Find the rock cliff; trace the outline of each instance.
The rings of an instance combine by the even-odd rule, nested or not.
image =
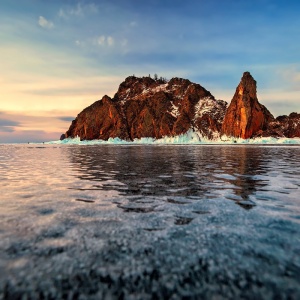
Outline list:
[[[169,81],[147,77],[140,78],[133,76],[128,77],[121,83],[117,92],[113,98],[106,96],[84,109],[73,121],[68,131],[62,135],[60,139],[79,136],[81,140],[106,139],[118,137],[125,140],[145,137],[160,138],[164,136],[175,136],[185,133],[191,129],[197,133],[199,138],[216,139],[222,136],[241,138],[245,139],[262,136],[287,137],[300,137],[300,114],[293,113],[288,116],[280,116],[275,119],[265,106],[259,103],[257,97],[256,82],[249,72],[245,72],[228,107],[226,101],[216,100],[212,94],[200,85],[181,78],[173,78]]]
[[[270,136],[279,138],[282,137],[292,138],[296,137],[300,137],[300,114],[294,112],[289,115],[290,116],[285,115],[279,116],[276,119],[269,123],[266,129],[258,131],[254,136],[255,137],[266,137]]]
[[[213,95],[199,84],[193,83],[188,80],[179,78],[174,78],[167,82],[161,79],[156,80],[149,77],[145,77],[139,78],[134,76],[130,76],[121,83],[117,92],[113,98],[106,96],[96,102],[82,111],[72,123],[69,129],[61,138],[74,137],[79,136],[82,140],[101,139],[106,140],[111,137],[117,137],[127,140],[132,140],[136,138],[147,137],[160,138],[164,136],[173,136],[185,133],[191,128],[198,133],[199,137],[214,138],[218,137],[222,124],[227,105],[225,101],[215,99]]]
[[[269,123],[274,121],[275,119],[272,114],[268,111],[266,107],[259,103],[257,97],[256,82],[249,72],[245,72],[230,104],[226,112],[222,126],[221,133],[223,135],[245,139],[250,138],[259,131],[262,131],[267,129]]]

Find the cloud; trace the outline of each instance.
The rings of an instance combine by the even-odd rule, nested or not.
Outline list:
[[[57,116],[66,116],[75,115],[89,104],[101,98],[105,94],[113,96],[117,89],[120,83],[125,77],[121,67],[113,74],[109,73],[111,66],[107,67],[105,66],[101,67],[90,58],[86,58],[82,55],[77,55],[77,51],[60,51],[52,45],[44,49],[37,44],[33,43],[29,45],[17,44],[19,46],[11,45],[4,45],[0,47],[1,69],[3,71],[0,75],[1,99],[7,99],[7,101],[1,101],[0,110],[7,111],[17,111],[22,113],[32,111],[49,111],[55,109],[59,109],[65,111],[75,110],[74,114],[67,113],[61,114],[57,114]],[[0,115],[0,118],[13,119]],[[20,51],[24,54],[20,57]],[[57,121],[51,123],[57,125]],[[91,46],[90,42],[86,47]]]
[[[100,46],[104,48],[109,47],[107,48],[112,47],[114,46],[116,42],[114,38],[115,37],[110,36],[100,35],[100,36],[83,40],[75,40],[75,45],[82,48],[91,49],[96,49],[90,46],[98,47]],[[124,39],[120,43],[121,46],[123,46]],[[126,39],[126,43],[124,46],[127,44],[127,40]]]
[[[66,122],[72,122],[75,118],[74,117],[66,116],[61,116],[63,117],[58,117],[58,121],[59,120]]]
[[[114,45],[114,41],[113,37],[109,36],[107,38],[107,42],[108,46],[113,46]]]
[[[277,71],[281,76],[283,80],[287,83],[288,83],[289,87],[295,91],[299,91],[300,89],[299,85],[300,83],[300,66],[294,65],[284,68],[283,70],[281,69]]]
[[[76,117],[71,117],[77,115],[78,111],[53,110],[49,111],[33,111],[26,113],[27,112],[4,111],[0,111],[0,143],[29,142],[41,142],[53,140],[58,140],[62,133],[66,132],[71,122]]]
[[[67,13],[62,9],[60,9],[58,13],[58,16],[61,18],[67,19],[68,17]]]
[[[82,48],[86,48],[86,46],[94,46],[109,47],[113,47],[115,44],[115,39],[111,36],[100,35],[100,36],[84,40],[77,40],[75,41],[75,45]],[[120,44],[122,45],[120,46],[125,46],[127,43],[127,39],[125,45],[123,45],[124,39]]]
[[[95,38],[91,40],[91,42],[93,45],[106,46],[110,47],[114,46],[115,42],[115,40],[112,36],[108,36],[102,35],[100,36]]]
[[[13,127],[20,126],[21,126],[20,123],[13,120],[6,119],[0,118],[0,132],[11,132],[15,131],[15,128]],[[4,115],[4,113],[1,113],[1,115]]]
[[[58,140],[61,134],[61,132],[50,132],[42,130],[17,130],[13,132],[1,132],[0,130],[0,143],[25,143],[29,142],[33,143],[36,142],[44,142],[49,141]]]
[[[0,133],[3,132],[1,133],[6,132],[14,132],[14,128],[5,126],[0,126]]]
[[[46,19],[45,17],[41,16],[39,16],[39,18],[38,22],[39,26],[43,27],[41,28],[52,29],[54,26],[54,24]]]
[[[104,45],[106,41],[106,37],[102,35],[103,36],[98,37],[97,40],[98,45]]]
[[[0,132],[13,132],[16,130],[12,127],[6,126],[0,126]]]
[[[0,126],[19,126],[20,124],[21,123],[12,120],[2,119],[0,117]]]
[[[74,16],[75,17],[82,17],[91,14],[97,14],[98,12],[98,7],[96,4],[92,3],[87,4],[79,2],[77,5],[68,7],[64,9],[62,8],[59,9],[58,15],[60,18],[67,19],[70,17]]]
[[[52,139],[58,139],[61,133],[65,132],[73,119],[75,118],[70,116],[79,113],[75,111],[67,111],[53,110],[52,111],[40,112],[36,111],[27,113],[23,112],[7,111],[0,111],[0,142],[26,141],[37,141],[37,135],[39,141],[44,141]]]

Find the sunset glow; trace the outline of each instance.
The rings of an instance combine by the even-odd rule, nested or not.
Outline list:
[[[258,99],[276,116],[300,110],[299,85],[300,81],[299,2],[291,1],[284,5],[281,1],[257,0],[247,3],[243,1],[197,1],[153,1],[147,2],[134,0],[130,1],[59,1],[43,2],[35,0],[2,0],[0,6],[0,20],[1,32],[0,63],[1,67],[0,82],[1,87],[0,106],[0,143],[57,140],[68,128],[72,119],[83,109],[106,94],[113,97],[121,82],[129,75],[144,76],[156,73],[169,79],[173,77],[183,77],[199,83],[211,92],[217,98],[230,102],[242,73],[247,70],[253,74],[258,84]]]

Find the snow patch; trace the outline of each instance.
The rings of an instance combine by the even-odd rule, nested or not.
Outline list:
[[[198,118],[203,116],[204,114],[209,113],[215,110],[216,110],[216,106],[218,106],[218,102],[210,97],[204,97],[206,98],[201,98],[195,106],[195,112],[194,121]]]
[[[150,91],[150,89],[144,89],[142,92],[142,94],[148,94]]]
[[[173,102],[173,100],[171,103],[172,107],[170,113],[173,117],[177,118],[178,117],[180,113],[179,114],[179,109]]]
[[[162,84],[152,89],[153,92],[156,93],[160,91],[167,91],[167,89],[168,83],[164,84]]]
[[[144,95],[146,94],[150,94],[150,93],[152,94],[162,91],[166,92],[167,90],[168,83],[164,84],[161,84],[153,88],[148,88],[143,89],[142,93],[140,93]],[[138,97],[138,96],[139,95],[135,96]]]

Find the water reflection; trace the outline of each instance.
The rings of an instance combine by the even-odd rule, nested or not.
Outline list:
[[[255,202],[250,199],[255,192],[267,185],[267,180],[261,180],[260,176],[268,172],[268,152],[258,147],[253,148],[243,146],[237,147],[204,146],[200,147],[190,146],[150,146],[92,146],[90,147],[70,147],[68,156],[79,179],[91,182],[91,186],[84,189],[97,190],[118,191],[119,195],[127,198],[128,202],[125,206],[120,203],[116,203],[126,211],[149,212],[155,210],[155,205],[149,205],[149,197],[153,197],[152,202],[158,201],[164,201],[170,204],[187,204],[197,200],[210,199],[223,197],[234,201],[246,210],[255,206]],[[140,201],[142,199],[148,202],[148,207]],[[133,196],[142,196],[142,198],[129,198]]]
[[[146,294],[158,299],[191,298],[265,299],[265,297],[283,299],[300,299],[299,278],[300,271],[299,248],[300,217],[299,202],[300,172],[300,148],[279,147],[225,146],[99,146],[86,147],[72,146],[38,148],[21,146],[8,147],[2,151],[0,165],[1,208],[0,249],[0,294],[6,299],[70,298],[107,299],[145,299]]]

